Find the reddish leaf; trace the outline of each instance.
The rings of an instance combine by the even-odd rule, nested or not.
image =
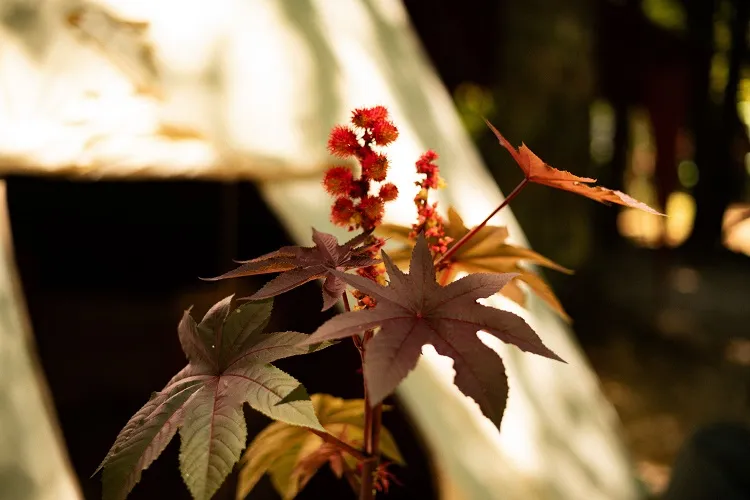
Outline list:
[[[556,169],[548,165],[536,155],[524,144],[517,150],[510,144],[490,122],[485,119],[486,123],[497,138],[499,142],[510,154],[522,170],[528,181],[575,193],[605,204],[613,203],[638,209],[657,215],[664,215],[645,204],[619,191],[599,186],[589,186],[597,180],[595,179],[577,176],[569,172]]]
[[[163,450],[179,428],[181,437],[180,465],[184,479],[194,498],[208,500],[219,487],[238,459],[246,441],[246,431],[242,408],[245,402],[255,409],[279,421],[323,430],[315,415],[312,404],[301,384],[289,375],[269,364],[275,360],[316,350],[327,345],[305,347],[299,344],[309,336],[296,332],[262,333],[271,312],[271,301],[246,303],[231,313],[231,295],[213,306],[198,325],[187,310],[178,326],[179,340],[190,363],[130,419],[98,469],[103,469],[103,498],[108,499],[124,499],[140,478],[141,473]]]
[[[420,235],[412,253],[409,274],[402,273],[384,251],[383,256],[390,282],[386,288],[364,278],[336,271],[336,275],[350,285],[375,298],[378,304],[375,309],[343,313],[329,320],[304,342],[311,343],[348,337],[380,326],[379,331],[366,346],[364,365],[365,378],[373,406],[388,396],[415,366],[425,344],[432,344],[439,353],[453,358],[456,372],[455,383],[462,392],[476,401],[486,416],[499,426],[505,406],[507,384],[504,367],[493,351],[480,341],[476,333],[482,330],[525,351],[562,361],[555,353],[548,349],[523,319],[512,313],[478,304],[475,300],[493,295],[514,278],[515,274],[472,274],[444,287],[437,282],[432,257],[424,237]]]
[[[334,236],[313,229],[314,247],[286,246],[276,251],[248,261],[241,261],[242,266],[208,281],[278,272],[283,273],[266,284],[257,292],[248,298],[252,300],[260,300],[279,295],[315,279],[324,278],[323,289],[323,311],[335,305],[346,287],[331,271],[352,269],[370,266],[379,262],[364,254],[365,248],[357,247],[365,240],[369,233],[364,233],[341,245]]]

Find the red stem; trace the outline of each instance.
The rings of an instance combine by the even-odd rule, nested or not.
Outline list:
[[[365,450],[368,456],[368,460],[362,462],[362,469],[360,495],[360,500],[371,500],[375,497],[374,490],[373,476],[377,463],[377,457],[372,455],[377,452],[380,444],[372,439],[377,436],[379,442],[379,438],[381,423],[380,415],[382,412],[382,404],[378,404],[373,409],[370,404],[370,399],[364,372],[364,362],[363,364],[364,393],[365,397],[365,426],[364,430]],[[374,332],[371,329],[365,332],[363,340],[363,350],[365,350],[368,343],[372,337]]]
[[[358,450],[345,442],[328,433],[314,429],[307,429],[311,432],[317,435],[327,442],[336,446],[359,460],[363,462],[369,461],[371,457],[368,454]]]
[[[374,467],[378,467],[379,457],[379,444],[382,419],[382,412],[383,406],[381,402],[373,408],[372,415],[371,440],[371,451],[367,453],[371,456],[370,460],[374,462]]]
[[[472,229],[454,244],[435,262],[435,266],[446,260],[456,253],[461,247],[489,222],[489,220],[514,199],[526,185],[529,181],[528,178],[524,178],[494,211],[487,216],[482,223]]]
[[[351,469],[343,458],[342,458],[341,462],[343,470],[344,475],[356,496],[360,489],[359,478],[356,474],[354,470]]]

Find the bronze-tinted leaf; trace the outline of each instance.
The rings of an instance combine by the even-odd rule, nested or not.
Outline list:
[[[528,181],[575,193],[605,204],[613,203],[634,208],[657,215],[665,215],[622,192],[599,186],[591,186],[597,179],[577,176],[569,172],[556,169],[548,165],[523,144],[516,150],[489,121],[485,120],[487,125],[497,138],[499,142],[511,155],[523,172]]]
[[[445,286],[438,284],[431,254],[424,236],[420,235],[412,252],[409,275],[402,273],[386,254],[382,253],[390,283],[385,287],[362,277],[335,271],[339,277],[353,287],[377,300],[376,309],[348,312],[334,317],[322,325],[305,343],[345,338],[375,328],[380,329],[365,347],[364,372],[371,404],[376,405],[389,395],[415,366],[425,344],[432,344],[438,352],[452,357],[457,375],[455,382],[459,389],[478,403],[484,414],[499,427],[507,391],[505,370],[495,353],[481,342],[476,333],[481,330],[523,350],[556,360],[562,360],[546,346],[526,322],[515,314],[479,304],[476,300],[494,295],[514,278],[515,274],[471,274]]]
[[[507,228],[487,225],[481,229],[449,258],[448,265],[441,270],[440,283],[451,283],[459,272],[473,273],[478,272],[507,273],[518,273],[516,280],[526,281],[531,290],[541,298],[566,321],[571,320],[552,290],[540,277],[522,266],[523,262],[542,266],[572,275],[572,271],[530,249],[513,245],[506,242],[508,235]],[[408,238],[409,228],[393,225],[384,225],[378,228],[379,234],[405,244],[403,248],[392,251],[389,255],[398,266],[403,269],[407,267],[411,253],[410,248],[414,243]],[[450,206],[444,230],[455,242],[460,240],[469,230],[456,210]],[[525,307],[525,298],[522,291],[514,281],[501,290],[500,293]]]
[[[249,261],[239,261],[240,267],[214,278],[209,278],[210,281],[278,272],[282,273],[269,282],[248,299],[259,300],[270,298],[286,292],[315,279],[324,279],[323,292],[323,311],[333,307],[340,298],[345,286],[335,275],[331,274],[331,270],[345,270],[365,267],[379,263],[363,254],[365,249],[361,245],[370,233],[363,233],[341,245],[333,235],[317,231],[313,228],[314,247],[287,246]]]

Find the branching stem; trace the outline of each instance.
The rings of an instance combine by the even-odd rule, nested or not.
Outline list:
[[[352,456],[363,462],[370,460],[371,456],[367,453],[353,447],[345,442],[326,432],[315,429],[307,429],[311,432],[317,435],[327,442],[336,446],[342,450],[348,453]]]
[[[473,228],[465,235],[449,248],[445,254],[435,261],[435,265],[436,267],[442,262],[448,259],[453,255],[469,240],[488,223],[491,218],[512,201],[521,191],[529,181],[527,178],[524,178],[513,190],[496,209],[491,212],[479,225]]]

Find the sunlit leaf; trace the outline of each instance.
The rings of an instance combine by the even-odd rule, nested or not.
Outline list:
[[[268,473],[275,488],[284,499],[292,499],[320,468],[327,463],[338,477],[346,466],[352,469],[356,465],[351,457],[318,436],[300,427],[296,427],[275,421],[258,434],[249,446],[242,458],[236,498],[244,500],[264,474]],[[364,399],[345,400],[324,394],[313,394],[311,399],[321,425],[331,434],[356,448],[361,448],[364,440]],[[392,436],[385,428],[381,428],[380,439],[380,448],[382,455],[397,464],[404,465],[404,461]]]
[[[546,347],[538,336],[522,318],[509,312],[478,304],[477,299],[494,295],[514,278],[514,274],[474,273],[444,287],[438,283],[432,257],[424,237],[421,233],[412,252],[409,274],[402,273],[386,254],[382,253],[390,284],[385,287],[359,276],[337,272],[341,279],[353,287],[377,300],[377,308],[344,313],[329,320],[307,339],[306,343],[345,338],[375,328],[380,329],[369,342],[365,351],[364,372],[371,404],[376,405],[389,395],[416,365],[425,344],[430,344],[441,354],[453,358],[456,375],[454,383],[466,395],[475,400],[485,415],[499,427],[504,411],[508,388],[504,366],[494,351],[481,342],[476,333],[481,330],[523,350],[556,360],[562,359]]]
[[[518,273],[516,279],[524,282],[557,313],[568,322],[570,319],[552,290],[540,277],[522,266],[523,263],[535,264],[569,274],[573,272],[530,249],[513,245],[506,242],[508,235],[507,228],[487,225],[482,228],[453,254],[447,262],[447,266],[441,272],[441,283],[450,283],[459,272],[473,273],[480,272],[505,273]],[[409,228],[393,225],[384,225],[377,229],[382,236],[404,244],[402,248],[396,250],[389,254],[394,262],[402,269],[407,268],[414,242],[408,238]],[[446,235],[453,238],[453,245],[470,231],[466,226],[457,211],[451,207],[448,211],[448,216],[444,226]],[[525,295],[514,280],[502,289],[500,293],[525,307]]]
[[[497,138],[499,142],[511,155],[523,172],[528,181],[575,193],[605,204],[613,203],[634,208],[657,215],[665,215],[622,192],[599,186],[591,186],[597,179],[577,176],[569,172],[556,169],[547,164],[537,156],[523,143],[517,151],[491,123],[484,120]]]

